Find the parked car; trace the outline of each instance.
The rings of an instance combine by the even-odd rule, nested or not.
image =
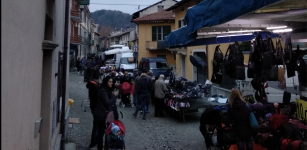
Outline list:
[[[153,74],[152,75],[152,79],[155,79],[155,76],[162,74],[166,77],[169,77],[171,72],[171,69],[169,67],[165,58],[155,57],[145,57],[147,58],[142,58],[139,64],[139,71],[141,72],[145,72],[145,70],[152,70]]]

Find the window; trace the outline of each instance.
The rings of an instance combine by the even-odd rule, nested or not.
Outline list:
[[[168,64],[165,62],[151,62],[150,65],[150,69],[169,69]]]
[[[128,57],[124,57],[126,58],[121,58],[120,61],[121,64],[132,64],[134,62],[130,62],[128,61]]]
[[[181,7],[180,10],[182,13],[184,11],[184,7]]]
[[[165,9],[164,8],[164,6],[160,5],[158,7],[158,11]]]
[[[183,19],[182,19],[178,21],[178,28],[180,28],[186,25],[186,21]]]
[[[158,57],[166,59],[166,55],[157,55],[157,57]]]
[[[152,41],[163,40],[165,39],[163,38],[171,33],[171,26],[152,26]]]

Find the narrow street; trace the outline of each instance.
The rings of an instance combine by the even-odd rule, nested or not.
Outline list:
[[[179,119],[167,113],[167,116],[163,118],[158,118],[154,117],[154,105],[149,105],[149,113],[146,118],[147,119],[143,121],[140,114],[137,118],[132,117],[132,112],[136,109],[131,107],[122,108],[118,107],[118,110],[123,113],[123,118],[119,119],[124,123],[126,130],[125,141],[127,150],[140,150],[144,149],[153,150],[163,149],[168,150],[202,150],[206,149],[205,146],[204,139],[199,131],[199,120],[202,111],[186,116],[186,122],[183,122]],[[90,143],[91,132],[93,118],[88,107],[86,108],[87,112],[84,112],[84,106],[81,107],[82,100],[88,99],[88,91],[85,86],[87,82],[83,82],[83,76],[80,75],[76,72],[70,72],[69,77],[69,98],[75,100],[71,107],[70,114],[70,118],[80,118],[80,124],[74,124],[73,128],[69,128],[68,133],[68,142],[72,142],[76,144],[78,150],[87,150]],[[117,104],[120,103],[118,99]]]

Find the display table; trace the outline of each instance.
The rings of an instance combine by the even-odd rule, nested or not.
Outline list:
[[[198,112],[199,111],[194,111],[192,110],[204,109],[209,108],[213,106],[224,106],[228,104],[226,103],[221,103],[208,101],[207,98],[201,98],[197,99],[190,99],[186,101],[189,102],[190,106],[191,107],[180,107],[178,111],[176,112],[179,112],[180,116],[180,119],[182,116],[183,122],[185,122],[185,115],[196,112]],[[174,110],[172,111],[177,111],[175,110]]]

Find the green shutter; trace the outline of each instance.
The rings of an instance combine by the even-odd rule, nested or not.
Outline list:
[[[163,33],[164,39],[166,35],[167,37],[171,32],[171,26],[164,26],[163,29]]]
[[[152,41],[157,41],[157,27],[156,26],[152,26]]]

